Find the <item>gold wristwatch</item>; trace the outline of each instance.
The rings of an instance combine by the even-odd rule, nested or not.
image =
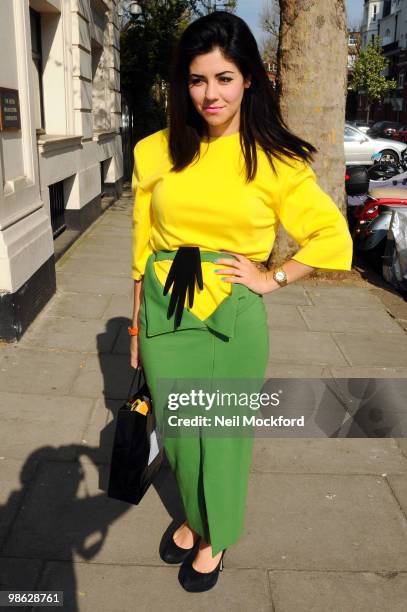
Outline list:
[[[272,275],[274,280],[282,287],[286,285],[288,281],[286,273],[282,267],[276,267],[273,271]]]

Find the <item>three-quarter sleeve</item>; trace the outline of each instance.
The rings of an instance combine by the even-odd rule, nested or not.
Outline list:
[[[328,194],[318,185],[315,173],[306,161],[289,161],[294,164],[294,169],[285,172],[285,179],[282,186],[277,213],[280,221],[290,236],[294,238],[301,248],[291,257],[297,261],[316,268],[326,270],[351,270],[353,243],[345,217]]]
[[[142,157],[136,145],[134,149],[134,164],[132,178],[132,189],[134,200],[133,213],[132,246],[132,276],[134,280],[140,280],[144,274],[147,260],[149,256],[153,251],[150,242],[150,236],[152,223],[151,200],[151,192],[143,182],[143,176]]]

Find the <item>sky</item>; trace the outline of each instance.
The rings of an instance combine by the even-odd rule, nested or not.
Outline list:
[[[246,21],[251,29],[256,38],[258,43],[262,40],[263,34],[259,24],[259,18],[263,6],[267,4],[271,0],[238,0],[238,6],[236,14]],[[363,11],[363,0],[346,0],[347,13],[348,19],[348,25],[355,25],[360,23]],[[324,0],[320,0],[322,8],[324,4]]]

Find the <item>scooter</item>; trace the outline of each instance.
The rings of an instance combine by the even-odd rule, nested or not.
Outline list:
[[[371,181],[365,167],[355,167],[347,170],[345,177],[345,184],[348,197],[348,217],[349,227],[354,241],[355,249],[365,252],[374,266],[381,269],[387,238],[387,233],[390,226],[393,211],[402,208],[407,210],[407,172],[403,173],[385,181]]]

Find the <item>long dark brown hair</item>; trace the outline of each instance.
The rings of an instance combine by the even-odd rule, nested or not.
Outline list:
[[[225,11],[216,11],[192,22],[184,31],[179,40],[173,56],[170,73],[169,108],[169,151],[173,165],[172,170],[179,171],[186,167],[195,159],[199,157],[201,137],[209,135],[207,123],[194,108],[188,89],[190,65],[195,56],[207,53],[218,47],[226,58],[237,66],[245,79],[251,77],[251,86],[245,89],[241,105],[240,122],[240,142],[245,159],[246,171],[246,182],[254,180],[257,170],[257,160],[256,143],[263,149],[275,174],[272,155],[280,159],[284,157],[301,159],[307,162],[312,161],[312,156],[317,150],[313,145],[295,135],[289,130],[282,117],[277,97],[263,64],[255,38],[245,21],[235,15]]]

